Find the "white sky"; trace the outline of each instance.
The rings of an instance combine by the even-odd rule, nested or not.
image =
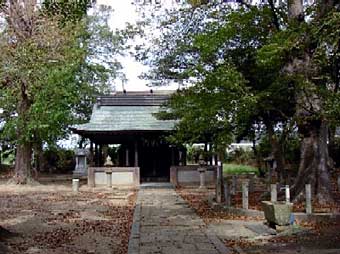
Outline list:
[[[139,17],[136,10],[136,6],[132,4],[133,0],[97,0],[97,4],[101,5],[102,4],[111,6],[114,10],[109,22],[110,27],[114,30],[118,28],[119,29],[124,29],[127,23],[135,23]],[[145,85],[148,83],[146,80],[139,79],[138,76],[144,71],[148,70],[148,67],[136,61],[133,56],[129,56],[127,53],[127,56],[122,57],[118,58],[123,66],[123,71],[128,79],[126,83],[124,83],[124,88],[128,91],[137,91],[148,90],[151,88]],[[176,0],[162,0],[162,5],[168,8],[172,7],[176,4]],[[179,86],[174,84],[170,86],[165,86],[157,88],[153,88],[151,89],[170,90],[177,89]],[[122,85],[122,81],[118,80],[114,80],[115,84],[116,90],[121,91],[123,86]]]

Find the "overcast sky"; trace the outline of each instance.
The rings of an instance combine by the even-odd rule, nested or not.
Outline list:
[[[110,20],[110,25],[113,30],[117,29],[124,29],[127,23],[133,24],[138,20],[139,16],[135,5],[132,4],[133,0],[97,0],[97,4],[102,4],[111,6],[114,10],[112,16]],[[135,91],[148,90],[151,88],[146,86],[147,82],[146,80],[142,80],[138,78],[140,74],[148,69],[148,67],[136,61],[133,56],[124,56],[119,59],[124,68],[123,70],[128,80],[124,85],[124,88],[128,91]],[[172,7],[176,5],[176,0],[162,0],[162,5],[166,8]],[[115,81],[115,86],[118,91],[122,91],[122,83],[119,79]],[[176,89],[179,87],[176,85],[166,87],[154,88],[152,89]]]

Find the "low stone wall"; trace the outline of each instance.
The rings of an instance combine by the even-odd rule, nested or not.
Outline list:
[[[187,166],[172,166],[170,169],[170,181],[174,186],[185,185],[199,185],[200,181],[200,178],[198,170],[199,165],[189,165]],[[217,166],[206,166],[207,170],[205,173],[205,179],[206,185],[214,185],[214,187],[216,183],[217,171]]]
[[[107,183],[106,172],[112,172],[112,185],[115,186],[139,186],[140,182],[140,168],[138,167],[89,167],[88,170],[88,183],[89,187],[93,187],[106,185]]]

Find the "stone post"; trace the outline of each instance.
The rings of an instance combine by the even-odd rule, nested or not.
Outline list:
[[[223,170],[221,161],[218,161],[217,171],[216,186],[216,201],[217,203],[221,203],[222,201],[223,177]]]
[[[340,193],[340,174],[339,173],[337,180],[338,190]]]
[[[204,189],[206,188],[205,183],[205,173],[206,169],[205,165],[206,165],[203,155],[201,153],[199,160],[199,166],[197,170],[199,172],[200,180],[200,185],[199,189]]]
[[[205,182],[205,173],[206,169],[203,167],[199,167],[198,170],[200,177],[200,184],[199,189],[206,189]]]
[[[290,203],[290,190],[289,185],[286,185],[285,187],[285,191],[286,203]]]
[[[91,188],[95,187],[95,169],[93,167],[89,167],[88,172],[88,187],[92,187]]]
[[[274,184],[269,185],[271,186],[271,202],[277,202],[277,186],[278,185]]]
[[[226,181],[224,183],[224,191],[225,203],[227,207],[230,207],[231,203],[230,186],[230,182],[228,182],[227,178]]]
[[[248,209],[249,203],[248,197],[249,193],[249,182],[246,180],[242,182],[242,208],[244,209]]]
[[[306,195],[306,212],[307,214],[311,214],[312,212],[312,197],[311,188],[311,184],[307,184],[305,185]]]
[[[231,194],[235,195],[237,190],[237,177],[236,175],[232,175],[232,183],[231,190]]]
[[[74,193],[77,193],[79,190],[79,179],[74,178],[73,180],[72,178],[72,189]]]
[[[112,188],[112,171],[108,171],[110,170],[106,171],[106,184],[107,188]]]

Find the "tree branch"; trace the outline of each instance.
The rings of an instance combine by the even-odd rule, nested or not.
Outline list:
[[[280,26],[278,18],[276,11],[275,4],[274,6],[274,1],[272,0],[268,0],[269,5],[272,13],[272,16],[273,22],[278,31],[280,30]]]

